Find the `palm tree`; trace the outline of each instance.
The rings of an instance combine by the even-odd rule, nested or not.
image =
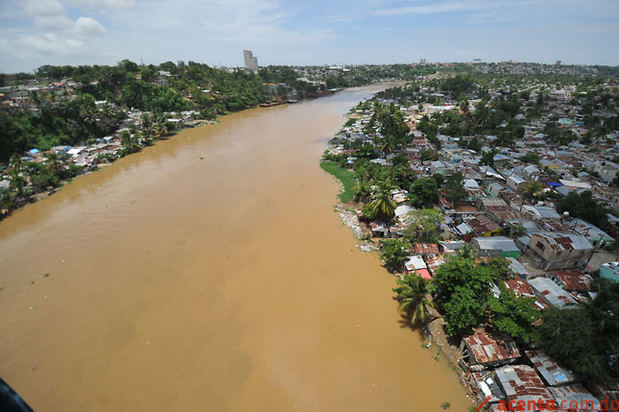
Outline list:
[[[427,282],[417,274],[407,274],[402,278],[397,280],[398,287],[392,289],[396,294],[395,298],[399,303],[398,310],[403,313],[408,323],[412,326],[419,326],[424,324],[427,320],[429,315],[428,308],[433,306],[433,303],[429,300],[428,295],[429,291]]]
[[[458,255],[462,257],[467,259],[471,259],[475,257],[475,252],[469,243],[467,243],[459,250]]]
[[[23,169],[23,164],[21,158],[18,154],[13,154],[10,159],[9,163],[11,166],[9,173],[10,178],[9,189],[16,192],[19,197],[24,196],[24,190],[27,184],[27,182],[22,173]]]
[[[375,192],[374,196],[374,200],[368,204],[369,207],[372,214],[373,218],[381,221],[388,222],[392,220],[395,215],[395,210],[397,206],[395,202],[391,198],[389,190],[385,187],[381,187]]]
[[[356,195],[355,196],[357,201],[361,201],[364,202],[368,200],[366,199],[369,199],[371,195],[371,187],[369,183],[363,182],[359,184]]]
[[[384,156],[387,156],[393,152],[395,148],[394,142],[388,137],[384,137],[380,139],[378,143],[378,147],[381,152]]]

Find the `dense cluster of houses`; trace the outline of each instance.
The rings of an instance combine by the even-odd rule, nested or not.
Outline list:
[[[496,138],[492,136],[480,136],[485,145],[479,153],[462,147],[460,139],[469,140],[475,136],[461,138],[437,134],[442,147],[438,150],[438,160],[422,160],[422,151],[437,150],[415,125],[428,113],[458,109],[455,102],[446,101],[444,106],[417,103],[399,109],[406,115],[412,138],[411,145],[404,150],[417,177],[429,177],[437,173],[447,176],[461,171],[466,198],[457,205],[452,204],[445,192],[440,193],[438,206],[445,216],[441,224],[443,242],[435,243],[414,243],[405,264],[407,273],[416,273],[429,281],[437,268],[450,256],[469,243],[480,257],[505,257],[516,278],[504,281],[505,287],[520,296],[535,298],[535,306],[541,312],[552,306],[561,309],[592,299],[591,282],[593,272],[613,281],[619,281],[619,263],[616,256],[606,253],[600,263],[592,263],[592,257],[605,247],[613,244],[619,232],[616,215],[608,214],[611,228],[607,232],[584,220],[558,213],[550,200],[537,200],[525,191],[530,182],[538,182],[541,192],[552,191],[562,198],[573,192],[591,191],[597,202],[617,211],[619,191],[610,185],[619,167],[613,160],[619,153],[616,130],[609,139],[595,143],[600,151],[590,151],[577,141],[565,147],[554,147],[548,144],[542,131],[545,118],[532,121],[525,128],[524,137],[516,141],[515,148],[500,148],[494,156],[493,167],[480,164],[482,154],[489,150]],[[560,366],[540,350],[521,351],[509,337],[492,335],[482,330],[461,340],[459,363],[472,390],[481,400],[489,398],[490,409],[499,410],[499,402],[551,400],[562,405],[570,405],[571,410],[601,410],[600,399],[619,399],[619,389],[588,385],[572,372]],[[372,107],[351,112],[352,120],[331,143],[330,153],[338,155],[350,154],[348,165],[357,160],[342,142],[346,140],[373,144],[373,140],[365,134],[373,113]],[[394,223],[391,227],[381,222],[371,222],[368,229],[373,237],[400,236],[414,207],[408,200],[406,190],[394,190],[391,197],[397,204]],[[572,88],[554,90],[552,114],[561,116],[558,124],[580,136],[587,132],[581,122],[571,120],[578,116],[566,102]],[[388,166],[393,154],[382,155],[371,162]],[[530,152],[539,156],[539,164],[528,163],[520,160]],[[492,293],[501,293],[496,284]]]
[[[596,251],[612,244],[619,233],[618,218],[612,214],[607,214],[611,225],[607,232],[586,221],[556,212],[552,200],[534,201],[526,189],[529,182],[538,182],[541,192],[553,191],[557,196],[566,196],[571,192],[591,191],[595,200],[615,211],[619,203],[619,190],[609,184],[619,170],[619,166],[613,160],[619,152],[619,145],[612,138],[599,143],[600,151],[594,152],[585,150],[579,143],[557,148],[547,145],[542,132],[543,121],[533,121],[525,129],[524,137],[516,142],[515,148],[502,148],[494,157],[494,167],[480,165],[482,154],[491,148],[484,145],[480,153],[462,147],[457,143],[460,138],[437,134],[442,146],[438,151],[439,160],[422,160],[421,152],[435,149],[423,133],[415,127],[424,115],[436,109],[431,104],[415,105],[399,108],[406,115],[413,141],[405,150],[414,173],[419,177],[428,177],[438,173],[446,176],[456,172],[462,172],[466,199],[457,205],[451,203],[444,192],[439,196],[439,207],[445,216],[442,225],[446,245],[443,249],[448,253],[468,241],[477,249],[479,256],[495,257],[500,256],[521,260],[537,276],[551,270],[574,270],[589,271],[598,270],[589,265],[591,258]],[[394,226],[390,228],[379,222],[369,223],[372,236],[397,235],[406,224],[408,213],[414,209],[408,201],[406,190],[395,190],[392,199],[398,204]],[[370,121],[372,108],[356,110],[351,116],[355,123],[343,128],[335,141],[350,140],[373,144],[373,140],[363,133]],[[565,121],[566,127],[581,135],[586,132],[577,122]],[[526,163],[520,159],[532,153],[539,155],[539,164]],[[370,161],[382,165],[389,165],[392,154],[382,156]],[[416,263],[413,269],[423,269],[420,259],[424,259],[423,254],[416,253],[411,256]],[[555,101],[567,103],[567,89],[558,91]],[[341,145],[331,145],[330,152],[339,155],[347,153]],[[553,112],[569,116],[572,110],[559,105]],[[517,228],[517,236],[504,236],[507,227]],[[492,145],[493,136],[481,136],[486,145]],[[446,102],[450,109],[457,108],[452,102]],[[350,156],[347,163],[352,164],[356,159]],[[595,176],[583,170],[596,171]],[[473,139],[469,136],[460,139]]]
[[[47,154],[55,152],[66,165],[73,164],[79,166],[83,172],[92,170],[102,163],[107,163],[119,157],[123,144],[121,137],[122,131],[128,131],[132,135],[143,129],[143,118],[150,113],[134,109],[126,109],[124,118],[117,126],[117,130],[108,136],[100,138],[95,141],[85,142],[78,146],[61,145],[45,150],[33,147],[21,156],[21,162],[47,163]],[[2,89],[6,94],[0,93],[0,102],[4,106],[11,109],[37,111],[41,110],[41,103],[31,97],[33,93],[40,93],[44,91],[54,91],[61,98],[70,100],[76,97],[75,90],[75,84],[69,78],[60,82],[56,82],[48,85],[40,85],[29,87],[23,85],[6,87]],[[201,119],[198,111],[168,112],[165,120],[168,132],[187,127],[194,127],[207,121]],[[5,169],[0,175],[0,188],[9,188],[9,169]],[[95,105],[101,111],[107,106],[117,107],[115,105],[106,101],[96,101]],[[26,175],[24,179],[31,185],[30,177]],[[36,188],[41,190],[46,188]]]
[[[611,388],[586,382],[570,370],[558,364],[540,349],[521,350],[512,340],[503,336],[499,337],[483,332],[479,332],[462,339],[460,347],[462,354],[460,365],[466,372],[465,376],[471,390],[481,399],[487,400],[487,404],[490,410],[538,410],[595,411],[610,410],[610,404],[619,400],[619,388]],[[518,405],[527,405],[521,409],[513,408]],[[505,405],[511,405],[510,409],[505,409]],[[555,405],[550,409],[548,405]]]

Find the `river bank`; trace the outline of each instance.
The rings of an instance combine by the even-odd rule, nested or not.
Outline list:
[[[428,349],[433,345],[440,350],[434,353],[433,359],[439,359],[444,358],[459,379],[461,384],[468,390],[468,386],[465,380],[465,376],[458,363],[462,354],[459,347],[451,343],[444,329],[445,321],[439,313],[430,307],[430,321],[422,328],[421,332],[425,340],[424,347]],[[372,239],[370,228],[364,223],[359,220],[359,211],[361,210],[352,203],[343,202],[339,196],[335,208],[339,216],[341,221],[352,233],[357,241],[357,247],[364,252],[372,254],[376,256],[378,261],[379,251],[379,243]],[[473,398],[474,394],[470,391],[469,395]],[[331,174],[336,178],[342,183],[336,175]]]
[[[396,278],[403,279],[406,273],[416,273],[430,282],[430,274],[424,261],[417,257],[425,269],[418,271],[404,264],[414,252],[413,246],[428,249],[434,247],[436,261],[443,262],[443,256],[437,257],[439,246],[420,236],[428,236],[423,234],[412,235],[407,229],[415,222],[416,210],[410,203],[410,195],[407,190],[397,186],[395,182],[407,179],[408,160],[405,156],[398,164],[396,171],[396,158],[375,141],[383,142],[382,135],[374,141],[367,136],[380,130],[381,134],[391,126],[392,134],[395,115],[386,110],[381,114],[375,111],[376,103],[361,102],[348,112],[348,119],[337,134],[331,139],[320,163],[321,168],[339,182],[341,188],[335,208],[343,225],[347,226],[356,239],[358,248],[383,260],[381,267]],[[446,333],[446,321],[430,302],[424,306],[424,319],[416,325],[409,324],[408,318],[402,313],[402,324],[421,334],[425,338],[424,349],[435,349],[432,358],[436,360],[444,358],[472,399],[480,402],[468,383],[469,376],[462,370],[459,363],[462,357],[461,349]],[[389,244],[403,238],[412,243],[401,242],[401,251],[385,252]],[[368,175],[374,173],[381,178],[364,183],[357,175]],[[361,167],[356,162],[362,152],[369,153],[370,161],[362,158]],[[399,260],[398,268],[392,263],[388,264],[386,259]],[[376,120],[383,116],[382,125]],[[432,298],[429,293],[426,297],[431,302]],[[388,257],[398,253],[400,257]],[[384,216],[377,216],[380,211]],[[392,178],[391,184],[386,182]],[[431,269],[436,269],[440,263]]]
[[[0,191],[0,222],[14,211],[52,195],[79,176],[95,172],[125,156],[139,152],[146,147],[154,145],[159,141],[169,139],[185,130],[200,126],[217,123],[222,116],[212,120],[200,119],[193,119],[194,112],[188,112],[189,118],[167,120],[178,120],[165,127],[165,131],[173,126],[173,130],[155,134],[143,131],[143,125],[139,121],[131,126],[136,129],[131,133],[125,124],[112,135],[91,144],[83,144],[74,148],[70,146],[58,146],[46,151],[40,151],[34,148],[23,155],[17,164],[12,165],[13,170],[0,164],[0,190],[15,189],[16,195],[9,197]],[[43,179],[33,173],[41,172],[47,163],[53,163],[54,174]],[[141,113],[130,113],[129,118],[135,120],[140,118]],[[244,110],[248,110],[260,107],[270,107],[276,104],[265,105],[261,104]],[[296,103],[296,101],[277,102],[276,105]]]

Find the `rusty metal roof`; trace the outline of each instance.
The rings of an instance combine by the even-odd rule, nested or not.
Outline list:
[[[552,396],[534,369],[525,365],[511,365],[496,369],[495,374],[496,380],[508,399],[518,401],[522,400],[526,402],[530,400],[536,401],[540,398],[545,401],[552,401]]]
[[[439,254],[439,248],[437,244],[431,243],[424,243],[417,242],[413,243],[414,250],[416,254],[427,255],[435,254],[435,255]]]
[[[530,284],[526,280],[520,279],[510,279],[504,281],[506,288],[513,291],[516,295],[520,296],[529,297],[534,297],[534,292]]]
[[[551,394],[559,405],[570,405],[570,411],[585,411],[589,412],[596,411],[607,410],[605,406],[602,410],[603,406],[598,399],[593,396],[584,386],[578,384],[566,386],[549,388]]]
[[[590,285],[591,281],[591,277],[583,272],[581,271],[571,270],[573,271],[555,271],[551,272],[551,277],[555,281],[567,291],[588,291],[591,289]]]
[[[536,293],[543,296],[549,303],[561,309],[570,304],[576,304],[576,302],[569,294],[553,281],[551,279],[543,277],[537,277],[528,281]]]
[[[520,357],[520,353],[515,343],[511,339],[505,338],[507,339],[498,340],[485,333],[478,333],[462,338],[470,351],[476,363],[482,365],[490,363],[495,363],[513,360]]]
[[[481,234],[501,229],[499,225],[483,214],[479,214],[474,217],[475,218],[469,219],[466,223],[474,229],[476,233]]]
[[[551,358],[542,351],[540,350],[530,350],[525,351],[525,355],[532,364],[547,385],[554,386],[567,384],[575,382],[577,378],[575,374],[570,370],[559,365]]]

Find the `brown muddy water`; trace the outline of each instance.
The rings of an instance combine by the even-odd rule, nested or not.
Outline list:
[[[38,411],[440,411],[442,402],[450,402],[452,411],[463,411],[471,407],[454,373],[443,363],[432,359],[435,349],[423,349],[418,335],[400,326],[391,290],[395,280],[380,267],[377,257],[357,250],[354,239],[333,209],[339,185],[317,165],[328,138],[344,121],[343,114],[373,89],[350,89],[329,97],[292,105],[246,111],[221,118],[221,123],[189,130],[92,174],[82,176],[52,196],[18,211],[0,225],[0,375]]]

